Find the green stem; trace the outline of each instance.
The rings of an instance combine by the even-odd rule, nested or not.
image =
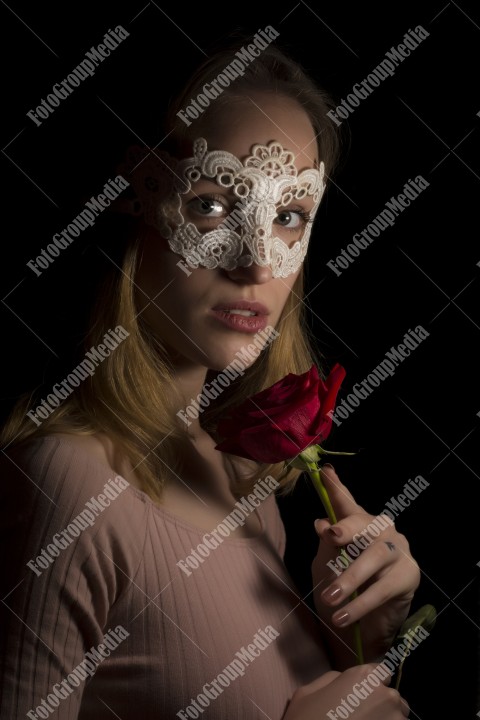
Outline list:
[[[406,657],[406,653],[405,653],[401,661],[398,669],[396,681],[395,685],[395,689],[399,689],[400,682],[402,675],[403,667]],[[406,645],[406,649],[409,650],[411,644],[411,639],[408,637],[405,638],[406,642],[404,644]]]
[[[337,520],[335,513],[326,489],[321,478],[320,473],[315,462],[307,462],[308,470],[318,494],[326,511],[331,524],[336,524]]]
[[[395,685],[395,689],[398,690],[399,688],[401,678],[402,674],[403,666],[405,658],[403,658],[399,666],[397,677]]]
[[[334,455],[343,455],[352,456],[358,454],[355,452],[350,452],[330,451],[324,450],[322,447],[320,455],[321,454]]]
[[[327,491],[324,485],[316,463],[314,462],[306,461],[308,471],[319,496],[326,511],[331,524],[335,524],[337,519]],[[360,627],[359,621],[356,621],[353,626],[353,631],[356,656],[358,665],[364,664],[364,658]],[[343,547],[339,549],[341,554],[349,563],[350,561]],[[355,590],[350,597],[351,601],[359,595]]]

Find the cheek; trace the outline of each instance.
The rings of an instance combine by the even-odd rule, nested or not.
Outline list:
[[[275,284],[274,288],[277,314],[278,318],[292,293],[293,288],[300,272],[300,269],[297,272],[286,278],[281,278],[273,279],[271,282]]]
[[[286,299],[292,291],[303,268],[303,264],[296,272],[290,275],[285,278],[280,278],[276,280],[281,283],[281,289],[280,291]]]

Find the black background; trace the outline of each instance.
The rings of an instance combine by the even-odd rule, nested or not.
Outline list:
[[[81,322],[87,310],[84,299],[109,260],[98,250],[93,230],[81,235],[39,278],[25,266],[80,210],[85,198],[100,193],[120,150],[133,142],[160,143],[160,119],[172,90],[203,58],[220,38],[237,31],[253,34],[271,24],[280,34],[278,41],[340,102],[410,30],[420,24],[431,34],[346,120],[351,140],[342,168],[324,200],[312,238],[308,264],[309,321],[328,368],[338,361],[348,370],[341,396],[368,375],[409,330],[420,324],[431,334],[329,438],[329,450],[360,450],[354,458],[339,458],[334,464],[358,501],[377,514],[410,478],[421,475],[431,484],[398,518],[397,527],[407,535],[423,573],[414,608],[433,602],[440,616],[431,637],[407,661],[401,686],[414,718],[474,717],[479,709],[477,664],[478,628],[478,507],[475,500],[480,472],[475,449],[479,443],[479,305],[478,191],[480,187],[478,62],[480,51],[480,11],[473,4],[436,2],[390,4],[354,3],[280,3],[268,11],[257,4],[199,4],[189,9],[179,3],[147,3],[143,0],[127,3],[56,3],[2,5],[3,118],[1,169],[4,190],[1,307],[3,338],[2,411],[5,415],[17,395],[69,365],[70,349],[81,340]],[[323,513],[315,493],[305,480],[288,499],[279,501],[288,532],[287,563],[303,595],[309,590],[309,566],[316,547],[312,521]],[[119,23],[131,34],[39,128],[25,114],[78,64],[88,49]],[[431,186],[338,277],[326,266],[410,179],[422,174]],[[116,237],[108,238],[114,258]]]

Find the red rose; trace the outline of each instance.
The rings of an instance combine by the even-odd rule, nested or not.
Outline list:
[[[309,446],[319,444],[326,440],[331,430],[332,420],[327,414],[334,409],[337,394],[346,373],[342,366],[336,363],[325,382],[320,379],[315,364],[307,372],[301,375],[289,374],[267,389],[254,395],[230,412],[229,417],[220,421],[218,431],[223,440],[217,445],[216,449],[260,462],[269,463],[276,463],[295,457]]]

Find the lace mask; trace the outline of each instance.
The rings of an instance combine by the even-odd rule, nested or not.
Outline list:
[[[309,169],[298,172],[294,165],[295,156],[274,141],[266,145],[254,145],[249,156],[243,161],[226,151],[208,151],[206,139],[200,138],[193,143],[193,156],[179,161],[162,151],[143,160],[145,150],[132,148],[127,159],[128,166],[139,165],[133,176],[132,183],[146,222],[156,227],[167,241],[171,250],[182,256],[190,267],[220,268],[232,270],[239,266],[259,265],[272,267],[272,277],[286,277],[298,270],[306,255],[313,220],[325,189],[324,176],[324,163],[320,162],[320,169]],[[202,180],[209,180],[221,187],[229,189],[229,194],[216,194],[213,184],[208,192],[203,191],[196,195],[197,183]],[[296,201],[309,196],[313,201],[313,207],[307,212],[298,207]],[[289,225],[282,225],[281,215],[290,217]]]

